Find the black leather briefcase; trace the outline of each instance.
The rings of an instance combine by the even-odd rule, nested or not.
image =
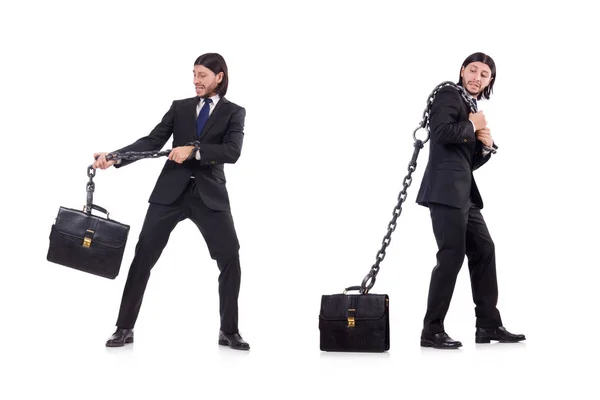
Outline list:
[[[49,249],[47,255],[48,261],[106,278],[113,279],[118,276],[130,227],[122,223],[85,212],[60,206],[56,220],[51,229]],[[92,208],[106,211],[97,206]]]
[[[50,238],[50,243],[46,259],[51,262],[109,279],[113,279],[118,276],[130,228],[128,225],[110,219],[107,210],[92,203],[93,199],[94,185],[92,178],[96,171],[88,167],[88,175],[90,179],[87,186],[88,196],[86,205],[82,211],[60,206],[55,222],[51,227]],[[92,210],[97,210],[106,214],[106,218],[92,214]]]
[[[319,317],[320,347],[322,351],[367,352],[383,352],[390,349],[389,298],[387,294],[345,294],[347,290],[360,289],[360,287],[352,287],[347,289],[343,294],[323,295],[321,301],[321,308]]]

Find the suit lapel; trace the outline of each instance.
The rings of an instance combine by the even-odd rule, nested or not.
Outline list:
[[[204,127],[200,136],[200,140],[207,134],[217,120],[220,118],[224,111],[224,104],[229,103],[224,97],[219,100],[215,108],[211,114]]]
[[[197,106],[198,102],[197,97],[190,100],[183,111],[182,116],[185,125],[182,131],[191,133],[185,143],[192,142],[196,140],[196,121],[197,117],[196,114]]]

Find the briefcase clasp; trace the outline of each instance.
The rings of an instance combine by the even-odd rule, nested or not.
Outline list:
[[[90,247],[92,242],[92,238],[88,236],[85,236],[83,241],[82,246],[88,248]],[[85,231],[90,233],[93,234],[94,232],[95,231],[89,229]]]
[[[348,318],[348,327],[355,327],[355,320],[354,315],[355,309],[349,309],[348,312],[349,313]]]

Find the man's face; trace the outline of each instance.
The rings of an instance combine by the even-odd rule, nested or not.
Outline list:
[[[223,73],[221,72],[215,75],[211,70],[203,66],[199,65],[195,65],[193,73],[194,73],[194,83],[197,96],[205,98],[214,96],[216,88],[223,78]]]
[[[476,97],[491,83],[491,71],[488,65],[481,62],[473,62],[462,68],[461,73],[463,87],[472,95]]]

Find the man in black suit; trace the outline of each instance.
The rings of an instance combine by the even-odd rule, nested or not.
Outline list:
[[[435,237],[438,245],[437,264],[432,272],[425,318],[421,338],[421,346],[437,348],[457,348],[463,345],[449,337],[444,328],[444,319],[448,310],[458,274],[466,254],[468,261],[476,318],[475,343],[488,343],[492,340],[504,342],[517,342],[525,339],[525,335],[516,335],[509,332],[503,327],[497,304],[498,294],[494,245],[480,211],[483,207],[483,202],[473,176],[473,171],[485,164],[498,147],[494,143],[483,112],[472,113],[456,88],[446,87],[438,92],[431,106],[430,129],[431,140],[429,158],[417,197],[417,204],[429,207]],[[492,58],[482,53],[474,53],[465,59],[461,68],[458,84],[464,88],[475,101],[490,98],[496,75],[496,67]]]
[[[224,163],[236,163],[241,153],[244,134],[245,109],[229,101],[224,97],[228,87],[228,68],[222,56],[215,53],[200,55],[194,64],[194,82],[197,97],[174,101],[162,120],[149,134],[116,152],[139,151],[159,151],[173,134],[173,147],[150,196],[148,208],[124,289],[116,331],[105,344],[109,347],[117,347],[133,342],[133,329],[136,322],[151,269],[155,265],[167,243],[171,232],[180,221],[189,218],[199,229],[208,247],[212,259],[216,260],[220,271],[219,280],[220,312],[221,322],[218,343],[238,350],[249,350],[249,344],[243,340],[238,331],[238,298],[241,272],[238,252],[240,248],[232,217],[224,172]],[[132,162],[127,160],[107,161],[105,153],[96,153],[93,167],[105,169],[113,165],[118,168]],[[193,250],[190,248],[189,260],[193,260]],[[199,146],[194,146],[192,142],[199,142]]]

